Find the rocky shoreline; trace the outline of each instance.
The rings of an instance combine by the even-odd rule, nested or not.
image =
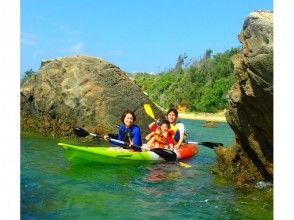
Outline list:
[[[235,144],[229,148],[221,148],[215,149],[217,163],[216,172],[235,180],[240,184],[262,181],[266,181],[273,182],[273,169],[274,165],[273,156],[273,57],[273,11],[254,11],[246,18],[241,32],[239,35],[239,40],[242,45],[242,51],[231,58],[234,68],[234,75],[239,79],[231,88],[229,92],[226,116],[227,121],[235,134]]]

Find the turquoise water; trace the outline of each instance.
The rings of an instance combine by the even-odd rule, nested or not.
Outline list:
[[[272,188],[263,183],[250,187],[239,187],[224,179],[211,174],[211,169],[215,158],[213,150],[202,146],[198,155],[186,161],[193,167],[188,169],[180,167],[175,163],[168,163],[139,166],[113,166],[97,164],[79,165],[72,166],[66,159],[63,150],[55,145],[61,140],[41,137],[22,137],[21,142],[21,219],[28,219],[273,219],[273,209]],[[226,123],[219,123],[217,128],[201,128],[202,121],[182,120],[186,126],[191,140],[198,141],[210,141],[221,142],[228,146],[232,141],[233,134]]]

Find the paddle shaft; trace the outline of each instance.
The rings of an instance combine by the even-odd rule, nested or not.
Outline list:
[[[177,160],[177,156],[175,152],[170,150],[158,148],[154,148],[150,149],[142,146],[133,145],[129,146],[137,150],[140,150],[145,149],[153,152],[167,161],[175,161]],[[109,137],[105,138],[100,135],[93,133],[91,133],[81,128],[73,128],[76,135],[80,137],[84,137],[90,135],[105,140],[105,139],[110,142],[110,141],[116,143],[124,145],[128,145],[130,144],[123,141],[112,138]]]
[[[189,143],[193,144],[200,145],[213,149],[216,147],[220,146],[224,146],[223,145],[222,143],[208,142],[201,142],[190,141],[186,142]]]
[[[107,139],[110,143],[110,141],[113,142],[124,145],[129,145],[129,143],[119,140],[108,137]],[[132,145],[130,146],[134,148],[135,149],[139,149],[137,150],[144,149],[150,149],[142,146]],[[89,135],[94,136],[99,138],[104,139],[103,137],[97,134],[93,133],[90,133],[89,131]]]

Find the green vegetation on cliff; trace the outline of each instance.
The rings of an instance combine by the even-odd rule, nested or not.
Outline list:
[[[187,107],[187,111],[216,112],[225,108],[226,108],[228,91],[236,80],[235,76],[233,74],[233,65],[230,60],[231,56],[239,52],[240,48],[233,48],[222,53],[211,56],[213,50],[207,50],[202,58],[182,68],[187,57],[185,54],[179,56],[175,68],[158,74],[138,73],[133,76],[135,82],[142,90],[146,92],[151,100],[156,103],[165,108],[179,105]]]
[[[22,86],[26,81],[27,81],[34,75],[36,75],[36,72],[31,69],[30,69],[26,71],[25,71],[23,76],[21,77],[21,81],[20,82]]]

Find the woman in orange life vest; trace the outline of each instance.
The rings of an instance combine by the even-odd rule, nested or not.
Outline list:
[[[171,129],[170,131],[170,124],[167,120],[163,119],[157,126],[156,122],[154,122],[149,125],[149,127],[151,131],[145,138],[148,142],[147,141],[147,146],[150,148],[169,148],[173,149],[173,145],[176,143],[173,138],[174,133]]]

